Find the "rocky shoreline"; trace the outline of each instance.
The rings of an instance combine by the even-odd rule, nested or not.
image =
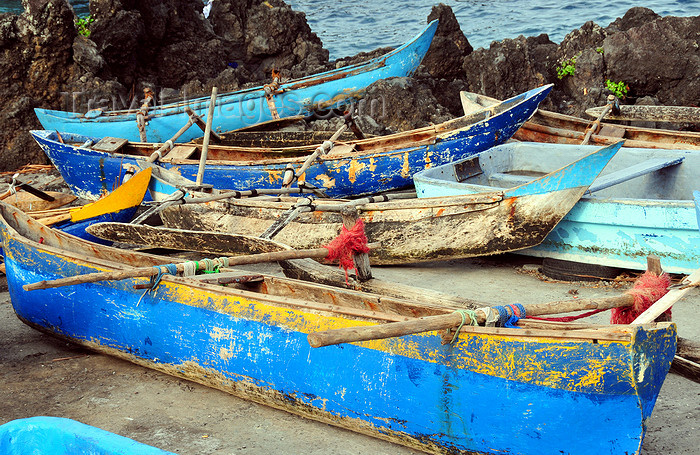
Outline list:
[[[5,102],[0,117],[0,171],[14,170],[27,163],[47,163],[47,159],[27,132],[40,127],[32,108],[38,107],[84,112],[91,108],[119,109],[138,105],[144,87],[154,88],[160,100],[208,95],[214,85],[220,93],[269,82],[272,68],[280,71],[283,78],[295,78],[354,63],[388,51],[384,49],[334,61],[307,23],[304,13],[295,11],[281,0],[216,0],[207,19],[192,0],[164,0],[156,3],[131,0],[91,0],[90,38],[78,34],[72,9],[66,0],[23,0],[24,14],[0,14],[0,69],[4,76],[0,82],[0,98]],[[553,43],[546,34],[493,42],[489,48],[473,49],[449,6],[435,5],[427,20],[440,19],[440,25],[429,53],[414,77],[378,81],[368,90],[368,96],[384,99],[384,108],[371,116],[363,115],[363,126],[376,133],[415,128],[461,115],[458,91],[467,90],[503,99],[548,82],[556,85],[541,107],[549,110],[581,116],[587,108],[604,104],[608,93],[604,81],[624,82],[629,88],[627,103],[697,106],[700,95],[700,17],[661,17],[647,8],[634,7],[606,27],[589,22],[568,34],[560,44]],[[565,65],[574,73],[558,78]]]

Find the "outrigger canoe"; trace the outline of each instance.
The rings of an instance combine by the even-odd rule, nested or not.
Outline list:
[[[233,130],[274,119],[273,110],[280,118],[308,114],[315,110],[350,104],[363,96],[367,87],[378,80],[412,75],[430,47],[438,22],[433,20],[412,40],[385,55],[366,62],[275,85],[272,100],[274,107],[270,106],[266,98],[266,87],[257,87],[218,95],[212,127],[214,131],[221,132]],[[44,129],[93,136],[113,136],[135,141],[141,140],[137,119],[138,109],[113,111],[90,110],[86,113],[70,112],[35,108],[35,112]],[[169,140],[190,119],[184,108],[189,107],[198,115],[206,116],[210,96],[157,106],[148,113],[145,126],[146,140],[157,142]],[[180,141],[186,142],[197,137],[197,132],[191,128],[180,137]]]
[[[645,257],[655,255],[661,259],[665,271],[673,273],[692,273],[700,263],[700,234],[697,228],[692,197],[700,172],[700,150],[669,150],[622,147],[591,187],[540,244],[532,248],[520,250],[518,254],[629,269],[643,269]],[[591,153],[597,147],[559,144],[523,143],[501,145],[511,153],[501,155],[485,153],[479,155],[479,166],[485,172],[460,182],[466,171],[475,165],[466,161],[454,165],[455,173],[451,165],[430,169],[414,176],[419,198],[493,190],[527,182],[568,162]]]
[[[599,129],[591,135],[588,143],[592,145],[607,145],[624,139],[624,147],[664,149],[683,149],[696,150],[700,149],[700,132],[681,131],[653,128],[637,127],[606,122],[602,122]],[[577,117],[539,109],[512,137],[518,141],[566,144],[582,144],[587,132],[593,121]],[[466,112],[470,112],[474,109],[479,109],[499,102],[499,100],[486,96],[469,92],[460,92],[461,100]]]
[[[299,177],[299,181],[319,188],[329,197],[344,197],[375,193],[411,186],[413,174],[429,166],[434,166],[468,156],[507,141],[535,111],[553,86],[547,85],[526,92],[489,108],[436,125],[390,135],[337,144],[326,154],[321,156]],[[77,196],[92,200],[122,175],[126,166],[136,167],[159,148],[159,144],[129,143],[125,140],[118,141],[113,138],[90,138],[84,136],[47,130],[30,132]],[[297,171],[317,147],[313,146],[274,149],[219,146],[209,146],[202,182],[218,189],[248,190],[253,189],[273,189],[282,188],[286,169],[290,165]],[[161,166],[195,181],[200,163],[201,145],[191,144],[177,147],[158,162]],[[109,145],[109,151],[105,151],[104,145]]]
[[[450,196],[420,199],[391,199],[399,195],[353,200],[298,200],[291,198],[266,199],[254,198],[218,200],[197,204],[197,194],[181,199],[183,203],[166,208],[160,213],[165,225],[174,228],[225,232],[258,236],[293,210],[298,209],[298,215],[282,228],[274,239],[297,248],[308,248],[329,242],[337,235],[343,223],[342,210],[354,206],[359,212],[369,241],[380,244],[369,253],[372,264],[399,264],[497,254],[537,245],[574,205],[621,146],[617,144],[603,148],[527,184],[462,196]],[[496,148],[483,153],[498,153]]]
[[[31,283],[105,271],[125,271],[131,267],[165,265],[170,259],[96,245],[47,228],[0,201],[0,214],[9,292],[15,312],[27,325],[66,341],[283,410],[432,453],[604,454],[639,453],[647,422],[676,350],[676,325],[668,322],[625,326],[579,326],[567,324],[525,329],[466,325],[455,335],[432,331],[387,339],[311,348],[309,335],[328,329],[368,326],[454,312],[451,307],[412,304],[396,299],[283,278],[261,276],[236,281],[235,272],[182,277],[166,275],[147,293],[142,287],[151,283],[148,278],[102,281],[32,290]]]

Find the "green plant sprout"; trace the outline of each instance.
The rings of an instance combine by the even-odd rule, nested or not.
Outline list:
[[[559,66],[557,68],[557,76],[560,80],[567,76],[573,76],[575,73],[575,65],[577,59],[581,54],[579,53],[570,59],[566,59],[561,61]]]
[[[78,29],[78,33],[86,37],[90,37],[91,32],[89,28],[92,23],[96,20],[90,15],[83,18],[78,18],[75,23]]]
[[[622,81],[616,83],[608,79],[605,81],[605,85],[608,90],[619,99],[624,99],[629,91],[629,86]]]

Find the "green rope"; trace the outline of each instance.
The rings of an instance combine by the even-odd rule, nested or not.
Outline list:
[[[456,340],[462,327],[463,327],[466,321],[466,316],[469,316],[469,325],[474,326],[478,325],[477,320],[476,312],[473,310],[463,309],[465,310],[457,310],[454,312],[461,315],[462,320],[459,326],[456,330],[454,335],[450,343],[451,345]]]

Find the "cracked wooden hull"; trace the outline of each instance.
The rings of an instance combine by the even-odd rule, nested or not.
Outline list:
[[[370,260],[375,264],[395,264],[489,255],[522,249],[539,244],[574,205],[617,150],[619,144],[582,159],[528,184],[502,191],[492,191],[463,196],[451,196],[364,204],[359,206],[360,216],[364,222],[368,241],[379,243],[370,252]],[[186,204],[169,207],[160,214],[166,226],[187,229],[227,232],[257,236],[294,205],[294,200],[288,199],[277,202],[244,199],[196,204]],[[275,240],[296,248],[312,248],[327,243],[338,235],[342,222],[341,214],[323,211],[323,200],[319,200],[315,211],[298,216],[275,236]]]
[[[410,41],[390,53],[367,62],[282,83],[274,96],[275,105],[280,118],[308,114],[317,109],[350,104],[363,96],[365,89],[374,82],[385,78],[410,76],[421,62],[431,43],[438,24],[437,20],[427,25],[423,31]],[[135,141],[141,140],[136,120],[137,108],[130,111],[108,111],[94,117],[85,114],[36,108],[35,112],[40,122],[45,129],[91,136],[113,136]],[[213,125],[214,131],[221,132],[238,129],[273,119],[265,97],[264,87],[258,87],[218,95]],[[164,142],[172,137],[189,119],[183,108],[189,107],[202,118],[206,118],[210,96],[180,102],[160,105],[150,111],[145,128],[147,139],[154,142]],[[191,128],[180,137],[179,141],[189,141],[202,134],[198,128]]]
[[[648,419],[676,349],[675,324],[663,323],[641,326],[617,326],[580,330],[480,328],[466,328],[453,344],[444,345],[438,332],[312,349],[305,338],[312,331],[377,323],[453,311],[449,308],[414,305],[393,299],[281,278],[268,278],[257,288],[238,289],[207,284],[194,278],[165,277],[157,289],[145,295],[132,287],[148,279],[103,282],[27,292],[22,284],[95,271],[158,263],[162,258],[108,248],[67,237],[35,223],[0,203],[4,221],[2,228],[9,291],[16,314],[30,326],[80,345],[293,413],[433,453],[600,454],[638,453]]]
[[[337,146],[328,154],[316,160],[300,178],[324,191],[330,197],[342,197],[374,193],[411,186],[411,175],[425,168],[453,161],[479,152],[506,141],[532,115],[552,88],[548,85],[524,93],[503,102],[492,111],[488,109],[436,125],[396,134],[355,141]],[[137,166],[138,161],[143,162],[157,147],[152,144],[127,144],[115,154],[80,146],[90,139],[96,142],[98,138],[66,133],[62,134],[64,143],[59,140],[56,131],[38,130],[30,132],[59,171],[73,192],[80,197],[93,200],[120,179],[125,165]],[[313,153],[315,146],[277,149],[211,146],[202,182],[215,188],[240,190],[281,188],[286,168],[290,164],[296,169],[300,169],[306,158]],[[192,180],[196,179],[200,160],[196,155],[185,159],[169,159],[167,155],[159,164],[163,167]]]

